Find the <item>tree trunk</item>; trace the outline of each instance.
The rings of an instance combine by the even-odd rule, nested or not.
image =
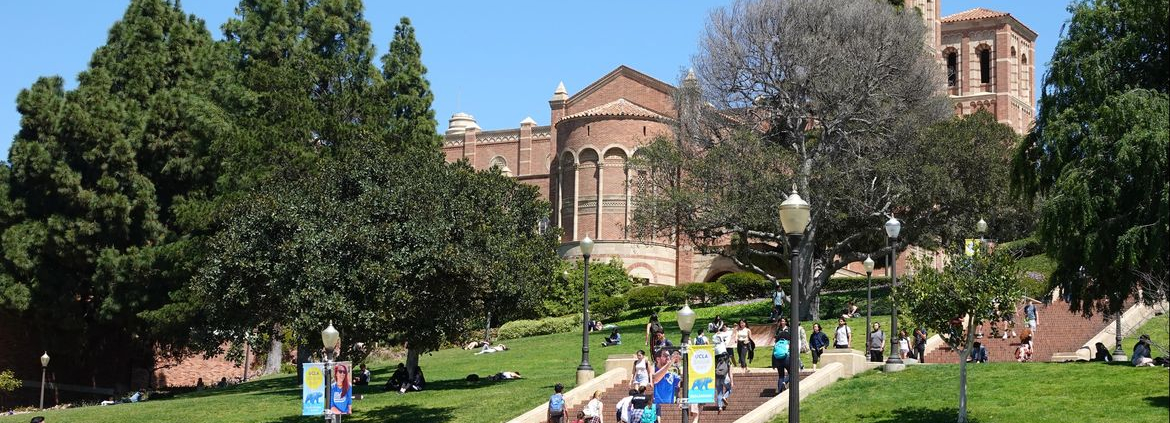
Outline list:
[[[270,347],[268,353],[266,363],[262,374],[274,374],[279,372],[283,356],[283,344],[282,340],[283,336],[282,329],[280,324],[274,324],[272,330]]]
[[[304,342],[297,345],[296,363],[298,378],[298,383],[303,380],[303,363],[307,363],[311,361],[312,353],[309,346]]]
[[[418,365],[420,354],[421,356],[421,351],[417,350],[418,349],[408,347],[407,351],[407,355],[406,366],[408,373],[408,379],[413,381],[415,376],[415,370]]]

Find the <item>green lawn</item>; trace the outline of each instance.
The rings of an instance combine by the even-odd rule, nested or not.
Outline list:
[[[968,366],[968,412],[972,422],[982,423],[997,422],[1057,423],[1070,422],[1164,423],[1170,420],[1170,374],[1163,368],[1135,368],[1123,365],[1085,362],[1081,363],[997,363]],[[855,378],[843,380],[812,395],[801,404],[802,423],[870,422],[893,423],[927,423],[956,421],[958,400],[958,365],[912,366],[905,371],[896,373],[867,372]],[[783,416],[772,422],[783,422],[787,418]]]
[[[1131,357],[1135,345],[1138,339],[1141,334],[1146,334],[1150,336],[1151,342],[1155,345],[1152,349],[1152,357],[1157,357],[1162,355],[1157,345],[1170,349],[1170,314],[1164,314],[1154,317],[1148,321],[1141,327],[1129,336],[1123,340],[1122,344],[1127,357]],[[1107,344],[1111,351],[1113,346]]]
[[[395,392],[385,394],[379,390],[397,363],[372,363],[375,385],[355,392],[365,393],[365,399],[354,402],[355,414],[345,421],[360,422],[407,421],[416,422],[490,422],[505,421],[542,403],[551,393],[553,385],[559,382],[570,388],[575,385],[575,369],[580,360],[580,332],[575,332],[504,341],[511,349],[505,352],[478,356],[459,349],[442,350],[422,357],[420,362],[428,381],[427,391],[402,395]],[[96,406],[43,412],[50,423],[121,423],[129,421],[218,422],[319,422],[320,417],[300,417],[300,389],[294,376],[275,376],[220,390],[211,390],[181,395],[174,398],[105,407]],[[604,359],[610,354],[629,354],[644,348],[642,335],[647,320],[645,313],[628,313],[619,324],[625,341],[624,345],[604,348],[599,345],[607,333],[596,333],[591,336],[591,362],[599,374],[604,371]],[[742,318],[766,320],[768,312],[767,303],[737,306],[696,308],[699,324],[704,325],[718,313],[728,320]],[[484,377],[503,370],[519,371],[526,378],[514,381],[467,383],[464,378],[472,372]],[[670,338],[677,341],[679,337],[674,311],[659,314]],[[0,416],[0,423],[28,422],[30,414],[15,416]]]

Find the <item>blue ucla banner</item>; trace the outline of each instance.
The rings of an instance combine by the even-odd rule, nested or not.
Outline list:
[[[302,415],[320,415],[324,414],[325,408],[325,372],[323,363],[303,363],[302,398]]]
[[[688,359],[688,378],[689,382],[687,403],[715,403],[715,395],[714,379],[715,375],[715,357],[713,345],[695,345],[689,346]]]

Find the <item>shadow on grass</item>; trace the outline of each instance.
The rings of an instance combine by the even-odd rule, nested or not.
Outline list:
[[[454,419],[454,408],[444,407],[421,407],[417,405],[403,404],[397,404],[360,412],[350,416],[346,416],[344,420],[348,422],[388,422],[392,421],[411,422],[447,422]],[[322,420],[322,416],[289,416],[278,420],[273,420],[268,423],[301,423],[318,422]]]
[[[935,423],[939,422],[956,421],[958,414],[958,408],[932,409],[920,407],[903,407],[888,412],[883,412],[866,415],[858,415],[859,421],[878,423]],[[968,414],[968,423],[979,423],[982,421]]]
[[[1170,396],[1152,396],[1144,398],[1144,399],[1149,405],[1157,407],[1170,408]]]

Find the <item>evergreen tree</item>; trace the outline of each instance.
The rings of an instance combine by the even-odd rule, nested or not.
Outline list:
[[[436,129],[438,125],[431,107],[434,95],[425,76],[426,69],[421,60],[421,48],[414,36],[414,30],[408,17],[403,17],[395,29],[395,35],[390,44],[388,53],[382,57],[382,68],[383,81],[378,85],[376,101],[370,103],[377,109],[374,113],[383,113],[387,115],[384,128],[387,143],[396,151],[415,149],[421,150],[437,156],[442,143]]]
[[[1146,301],[1164,299],[1168,288],[1167,237],[1170,232],[1170,183],[1167,176],[1168,146],[1170,142],[1170,44],[1167,24],[1170,1],[1092,0],[1073,3],[1067,35],[1057,44],[1041,95],[1036,124],[1016,152],[1013,181],[1026,197],[1041,200],[1037,236],[1046,253],[1058,263],[1050,281],[1072,299],[1072,308],[1090,315],[1094,310],[1112,313],[1121,310],[1125,300],[1142,292]]]
[[[168,304],[170,292],[185,282],[186,259],[171,253],[182,239],[178,206],[191,196],[200,196],[213,174],[204,151],[210,140],[230,126],[208,97],[207,82],[217,79],[213,43],[201,20],[184,14],[178,6],[162,0],[134,0],[110,31],[107,43],[96,51],[76,90],[65,92],[61,77],[42,78],[16,98],[23,122],[10,152],[11,165],[5,211],[10,219],[4,230],[3,280],[10,280],[5,292],[28,292],[28,302],[5,301],[25,308],[24,316],[45,334],[45,348],[60,351],[62,364],[97,379],[126,381],[131,367],[152,365],[155,342],[161,339],[138,314]],[[186,336],[163,340],[164,345]],[[27,289],[10,288],[14,282]]]

